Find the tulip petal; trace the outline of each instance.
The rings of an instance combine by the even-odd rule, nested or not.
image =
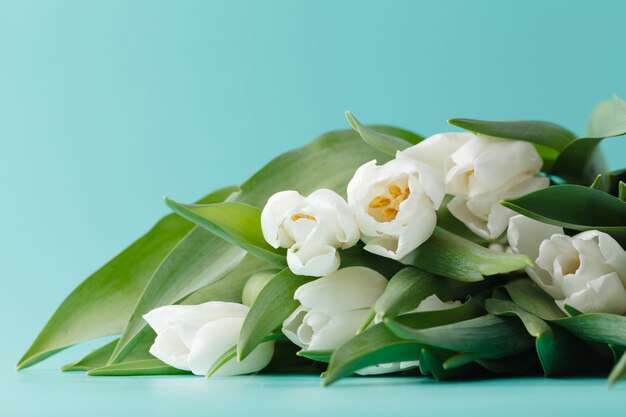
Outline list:
[[[621,315],[626,314],[626,291],[619,278],[615,272],[608,274],[588,282],[586,288],[573,294],[562,301],[557,301],[557,305],[566,313],[568,312],[563,308],[566,304],[571,306],[584,313],[591,313],[600,312]]]
[[[321,327],[318,331],[314,332],[310,343],[307,350],[331,350],[335,349],[347,341],[354,336],[369,314],[369,309],[365,308],[359,310],[337,313],[333,315],[325,326]]]
[[[294,296],[305,308],[318,310],[324,313],[331,315],[336,313],[366,308],[370,308],[385,290],[387,283],[386,278],[376,271],[363,267],[356,266],[344,268],[324,277],[303,285],[296,290]]]
[[[576,236],[577,239],[586,240],[590,240],[592,239],[596,241],[605,263],[611,266],[613,270],[617,273],[625,287],[626,285],[626,252],[616,240],[606,233],[595,230],[591,230],[580,233]]]
[[[228,317],[245,317],[250,308],[246,306],[238,303],[231,302],[211,301],[197,305],[189,305],[183,307],[189,307],[176,316],[171,317],[168,321],[168,325],[177,331],[184,344],[190,348],[194,342],[198,330],[207,323],[217,319]]]
[[[262,211],[261,216],[261,223],[263,235],[266,241],[274,248],[283,247],[290,247],[294,242],[292,238],[283,230],[282,225],[283,221],[294,208],[302,204],[304,198],[298,192],[289,190],[277,193],[271,196]]]
[[[303,323],[303,320],[308,311],[308,310],[301,306],[294,310],[288,318],[284,320],[282,327],[282,331],[289,340],[293,343],[302,348],[304,347],[304,344],[298,335],[298,330]]]
[[[163,362],[173,367],[184,370],[189,370],[188,362],[189,348],[183,343],[178,334],[174,329],[166,329],[158,334],[155,341],[149,350],[149,353]]]
[[[466,132],[454,133],[443,133],[437,134],[425,139],[419,143],[402,151],[397,152],[396,158],[401,159],[410,159],[424,163],[436,170],[442,177],[446,171],[446,160],[457,150],[476,136],[472,133]]]
[[[244,318],[240,317],[230,317],[214,320],[204,325],[198,332],[188,358],[189,369],[196,375],[206,375],[213,364],[228,350],[237,343]],[[259,346],[241,362],[233,359],[217,370],[214,376],[230,376],[256,372],[266,367],[273,355],[273,342],[265,342]]]
[[[312,276],[322,276],[330,274],[337,270],[340,265],[340,259],[337,250],[331,246],[325,246],[303,245],[297,243],[287,250],[287,262],[290,269],[295,275]]]
[[[510,247],[514,253],[519,253],[524,254],[535,260],[539,255],[539,249],[542,242],[554,235],[563,233],[563,228],[539,222],[522,215],[517,215],[512,217],[509,221],[507,236]],[[562,299],[565,295],[561,289],[556,285],[551,275],[544,269],[534,266],[525,269],[532,280],[555,299]]]

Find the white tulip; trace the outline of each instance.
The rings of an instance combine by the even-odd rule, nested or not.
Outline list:
[[[529,142],[496,138],[466,132],[438,134],[428,138],[416,145],[398,153],[397,158],[415,160],[425,163],[442,173],[445,177],[446,191],[455,197],[448,203],[448,210],[476,234],[486,239],[495,239],[505,231],[510,217],[516,214],[499,203],[502,199],[514,197],[548,186],[549,180],[538,175],[542,165],[542,160],[533,145]]]
[[[565,312],[564,306],[569,305],[584,313],[601,312],[622,315],[626,313],[626,251],[608,234],[593,230],[580,233],[572,237],[565,235],[562,228],[541,223],[521,215],[511,217],[508,234],[509,244],[515,253],[522,253],[534,258],[536,266],[527,270],[532,279],[555,299],[558,306]]]
[[[302,304],[283,323],[282,331],[292,342],[304,349],[318,351],[333,350],[354,336],[367,317],[372,306],[384,291],[387,285],[387,279],[379,273],[371,269],[363,267],[347,267],[299,287],[293,297]]]
[[[320,189],[305,197],[294,191],[282,191],[271,196],[261,213],[261,222],[264,238],[271,246],[288,248],[287,261],[290,270],[297,275],[318,276],[327,275],[339,269],[340,259],[337,248],[345,249],[355,245],[358,241],[360,236],[354,217],[343,198],[331,190]]]
[[[385,363],[364,368],[356,372],[357,374],[364,375],[377,375],[402,371],[412,369],[419,366],[419,361],[408,361]],[[439,311],[454,308],[462,304],[460,301],[450,301],[444,302],[436,295],[434,294],[421,301],[415,309],[408,313],[431,311]],[[378,314],[375,319],[375,323],[380,323],[382,319]]]
[[[400,259],[419,246],[431,236],[436,225],[436,213],[445,195],[443,179],[434,169],[425,164],[410,160],[394,159],[381,166],[376,165],[376,161],[370,161],[359,168],[348,185],[348,203],[356,218],[367,251],[382,256],[394,259]]]
[[[150,349],[150,353],[157,358],[169,365],[179,369],[188,370],[198,375],[206,375],[214,363],[228,350],[237,344],[239,334],[249,307],[237,303],[213,301],[196,305],[173,305],[161,307],[153,310],[143,316],[158,335]],[[241,362],[233,359],[217,370],[214,376],[230,376],[256,372],[264,368],[271,360],[274,350],[274,341],[263,343]]]

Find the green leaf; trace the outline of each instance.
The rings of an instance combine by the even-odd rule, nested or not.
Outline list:
[[[622,379],[626,378],[626,352],[622,354],[620,359],[617,363],[613,368],[608,378],[608,382],[609,386],[613,386],[614,384],[618,382]]]
[[[398,315],[415,309],[419,303],[427,297],[434,294],[445,300],[449,300],[463,298],[468,295],[484,289],[486,285],[462,283],[458,281],[438,276],[432,274],[414,267],[408,267],[403,269],[391,278],[382,296],[378,299],[373,308],[375,312],[383,318],[388,317],[392,318]]]
[[[414,329],[398,321],[402,316],[393,320],[385,319],[385,324],[396,336],[413,341],[419,344],[448,350],[482,354],[483,357],[496,358],[507,356],[522,352],[533,345],[533,340],[518,322],[500,318],[489,314],[487,315],[446,325],[421,329]]]
[[[240,186],[242,192],[228,200],[252,205],[258,207],[263,207],[270,196],[277,192],[285,190],[295,190],[306,196],[319,188],[328,188],[345,197],[347,185],[358,167],[365,163],[375,159],[381,164],[389,160],[389,156],[374,149],[362,141],[359,135],[354,130],[342,130],[325,134],[304,147],[279,156],[269,163]],[[411,133],[395,128],[381,126],[375,128],[379,131],[397,136],[402,132]]]
[[[178,203],[166,197],[166,203],[173,211],[228,242],[238,246],[252,254],[279,267],[286,267],[286,250],[282,248],[275,249],[265,241],[261,227],[261,210],[256,207],[241,203],[229,202],[206,205],[187,205]]]
[[[542,222],[580,231],[589,230],[599,230],[609,234],[622,243],[626,243],[626,203],[604,192],[592,188],[575,185],[556,185],[527,194],[521,197],[505,200],[502,205],[526,216]]]
[[[483,280],[487,276],[506,273],[521,269],[532,264],[529,258],[523,255],[505,253],[492,251],[468,240],[455,235],[437,226],[431,237],[414,251],[400,261],[407,265],[412,265],[437,275],[465,282],[473,282]]]
[[[87,375],[92,376],[134,376],[157,375],[173,375],[188,374],[191,372],[178,369],[170,366],[157,359],[149,359],[144,360],[125,362],[92,369],[87,372]]]
[[[244,359],[273,331],[280,326],[285,319],[299,306],[299,302],[292,297],[298,287],[315,279],[311,277],[295,275],[287,268],[277,274],[266,284],[257,297],[246,317],[243,324],[238,343],[237,356],[240,361]]]
[[[598,146],[602,142],[603,138],[580,138],[570,143],[558,156],[549,171],[550,174],[562,177],[571,182],[585,185],[590,183],[599,174],[607,171],[606,163]]]
[[[144,288],[163,260],[195,226],[191,223],[173,214],[162,219],[147,233],[80,284],[61,304],[28,350],[18,362],[17,368],[21,369],[32,365],[71,345],[99,337],[120,333],[128,321]],[[199,201],[205,203],[222,201],[237,188],[229,187],[210,194]]]
[[[575,336],[585,340],[603,343],[608,343],[624,347],[626,344],[626,317],[612,314],[602,313],[591,313],[589,314],[582,314],[572,317],[555,320],[553,323],[566,329]]]
[[[297,355],[315,361],[328,363],[329,362],[333,352],[331,351],[320,351],[302,350],[298,352],[297,351]]]
[[[142,316],[155,308],[167,305],[175,304],[193,292],[226,276],[240,263],[246,252],[201,228],[194,228],[170,253],[163,261],[146,287],[137,304],[114,352],[110,359],[109,364],[121,362],[132,348],[136,340],[135,336],[147,325]]]
[[[247,255],[244,259],[232,272],[222,279],[196,291],[184,299],[181,304],[193,305],[213,301],[241,302],[243,288],[248,278],[254,273],[266,270],[273,266],[251,255]],[[89,353],[82,359],[62,367],[62,371],[88,370],[98,367],[106,366],[120,339],[117,339]],[[130,351],[122,362],[134,361],[146,359],[154,359],[149,350],[155,339],[156,335],[150,327],[146,326],[135,338]]]
[[[329,366],[324,379],[323,384],[327,386],[341,378],[349,375],[365,367],[394,362],[418,360],[421,353],[421,346],[417,343],[399,338],[389,331],[384,325],[380,323],[355,336],[335,350],[330,360]]]
[[[626,202],[626,183],[622,181],[619,182],[618,197],[621,201]]]
[[[458,306],[443,310],[417,312],[401,315],[394,318],[394,322],[415,330],[443,326],[472,319],[482,315],[486,312],[479,301],[470,297],[467,301]]]
[[[223,278],[204,287],[197,290],[183,300],[181,304],[191,305],[204,303],[210,301],[224,301],[242,303],[242,293],[248,279],[253,275],[260,272],[271,271],[275,271],[274,266],[252,255],[248,254],[235,269]]]
[[[519,279],[506,284],[504,287],[515,304],[526,311],[545,320],[555,320],[566,317],[566,316],[557,306],[553,298],[546,293],[533,282],[527,279]]]
[[[411,146],[414,143],[410,143],[403,139],[379,132],[362,124],[353,116],[351,112],[347,111],[345,114],[348,121],[355,131],[357,131],[363,140],[369,145],[382,152],[395,157],[397,151],[403,150]]]
[[[583,369],[590,355],[590,350],[586,345],[565,331],[557,327],[553,327],[540,318],[524,310],[511,301],[488,299],[485,303],[485,307],[491,314],[508,316],[515,315],[521,320],[529,334],[536,338],[535,345],[538,356],[546,377],[551,377],[576,373]]]
[[[451,125],[476,133],[502,138],[512,139],[526,141],[541,145],[559,151],[563,150],[576,136],[568,130],[554,123],[542,121],[488,121],[471,119],[455,118],[448,121]]]

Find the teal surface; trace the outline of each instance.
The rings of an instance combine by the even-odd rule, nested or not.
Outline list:
[[[78,357],[103,341],[78,346],[24,372],[16,373],[12,367],[58,304],[78,283],[167,213],[162,195],[188,202],[217,187],[240,182],[278,153],[297,147],[324,131],[348,126],[342,113],[349,108],[361,121],[395,124],[427,135],[449,129],[444,121],[451,117],[549,119],[582,133],[591,106],[614,93],[626,96],[624,43],[626,3],[619,1],[324,1],[318,2],[254,1],[0,1],[0,278],[2,342],[0,346],[0,415],[108,415],[117,410],[124,414],[195,414],[236,415],[272,408],[276,415],[350,415],[370,415],[391,406],[396,414],[436,414],[440,408],[451,413],[483,407],[483,415],[502,415],[503,408],[515,405],[506,415],[526,415],[534,411],[550,410],[571,416],[595,414],[612,415],[626,406],[626,383],[608,391],[602,379],[556,380],[523,379],[439,384],[425,379],[365,378],[346,380],[329,389],[318,388],[319,379],[310,377],[246,377],[206,381],[201,378],[100,378],[55,372],[60,365]],[[626,165],[626,139],[611,139],[605,146],[612,169]]]

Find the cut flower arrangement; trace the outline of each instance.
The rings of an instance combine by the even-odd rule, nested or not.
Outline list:
[[[321,373],[325,385],[347,376],[398,373],[442,379],[542,374],[548,377],[608,373],[611,384],[626,376],[626,170],[608,172],[598,146],[604,138],[626,134],[626,103],[618,97],[600,103],[591,113],[586,136],[580,138],[557,124],[539,121],[487,121],[454,118],[448,122],[464,131],[436,134],[427,138],[395,127],[362,125],[351,113],[346,114],[352,129],[327,133],[302,148],[277,157],[240,186],[214,191],[193,205],[165,200],[174,212],[87,279],[67,297],[16,366],[26,368],[71,345],[110,334],[120,337],[61,369],[65,371],[81,370],[95,376],[187,374],[225,376],[262,372]]]

